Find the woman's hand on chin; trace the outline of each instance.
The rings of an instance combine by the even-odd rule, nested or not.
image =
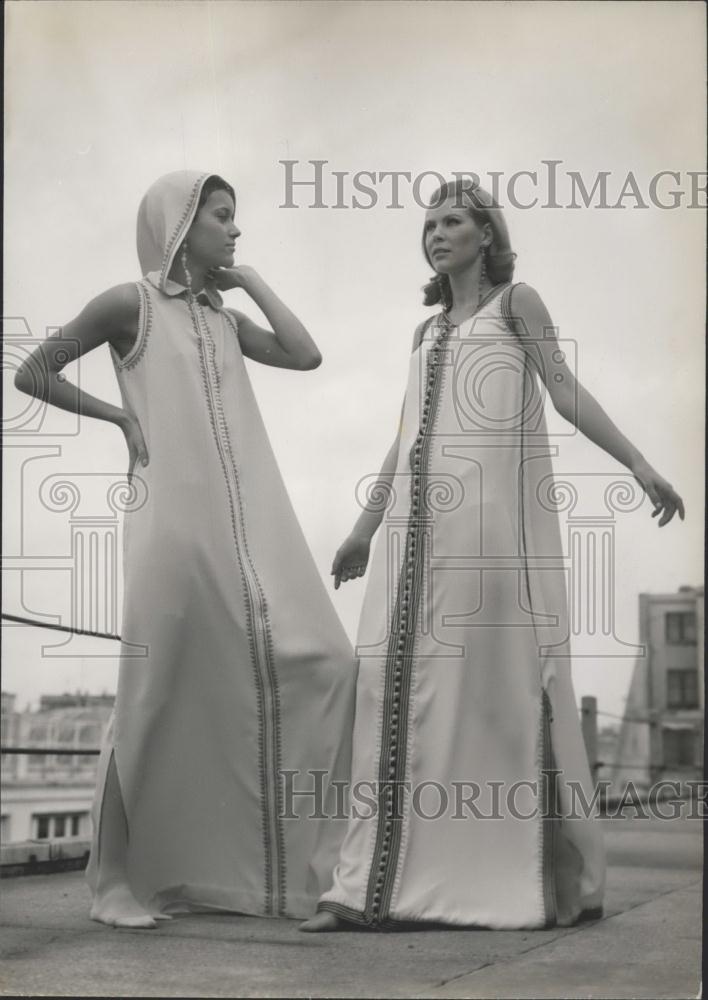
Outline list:
[[[257,272],[252,267],[245,265],[242,265],[229,268],[213,268],[207,272],[207,280],[212,284],[220,291],[227,291],[234,288],[246,288],[251,280],[257,276]]]

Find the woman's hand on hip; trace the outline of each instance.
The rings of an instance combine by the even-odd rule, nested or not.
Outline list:
[[[129,484],[131,483],[135,465],[139,459],[143,466],[147,465],[149,461],[148,453],[143,434],[137,418],[128,413],[121,425],[128,447],[129,457],[129,464],[127,476]]]
[[[335,579],[334,585],[335,589],[339,588],[340,583],[363,576],[368,563],[370,548],[370,539],[360,535],[351,534],[345,541],[336,553],[331,572]]]

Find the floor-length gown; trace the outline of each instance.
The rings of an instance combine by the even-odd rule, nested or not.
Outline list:
[[[359,660],[352,768],[352,813],[331,888],[318,906],[358,924],[384,928],[417,921],[504,928],[538,928],[601,912],[604,877],[604,854],[600,829],[594,818],[583,818],[582,798],[592,801],[590,776],[570,674],[565,583],[558,518],[552,502],[552,470],[539,379],[510,319],[511,285],[497,287],[473,317],[453,328],[442,314],[430,323],[411,358],[396,471],[372,557],[357,643]]]
[[[124,523],[124,606],[118,691],[113,721],[102,753],[94,810],[95,834],[87,878],[94,891],[99,879],[101,809],[109,765],[115,763],[128,829],[128,879],[135,898],[153,911],[219,908],[251,914],[299,917],[313,914],[319,896],[328,886],[346,824],[326,818],[335,782],[349,778],[355,668],[354,654],[321,580],[283,485],[240,351],[236,321],[213,292],[198,301],[167,275],[175,252],[195,213],[199,193],[207,176],[180,172],[157,187],[138,227],[143,268],[154,267],[137,285],[140,302],[139,334],[132,350],[122,359],[111,350],[125,408],[137,416],[146,441],[150,463],[136,466],[138,501]],[[312,788],[312,770],[323,772],[321,818],[312,818],[314,799],[289,795],[288,788]]]

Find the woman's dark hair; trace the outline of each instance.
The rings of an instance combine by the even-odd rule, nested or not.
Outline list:
[[[447,200],[455,197],[456,206],[466,211],[480,227],[489,223],[493,237],[487,253],[487,274],[494,285],[510,281],[513,275],[516,255],[510,248],[507,227],[502,217],[500,208],[493,198],[477,186],[473,186],[469,180],[457,180],[444,183],[434,194],[430,203],[430,207],[437,207]],[[443,274],[436,274],[423,288],[425,305],[430,306],[442,303],[444,309],[449,310],[452,306],[452,296],[449,278]],[[433,266],[426,249],[424,229],[422,236],[422,247],[425,258],[429,265]]]
[[[203,206],[211,194],[219,190],[224,190],[230,195],[235,205],[236,199],[235,192],[231,185],[218,175],[211,175],[207,179],[202,188],[197,208],[197,214]]]

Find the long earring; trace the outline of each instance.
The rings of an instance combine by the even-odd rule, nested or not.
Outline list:
[[[186,280],[187,287],[190,295],[192,294],[191,288],[192,282],[191,274],[188,267],[188,251],[186,239],[182,244],[181,255],[181,261]]]
[[[487,247],[483,243],[480,248],[481,258],[481,264],[479,277],[478,294],[478,308],[481,304],[483,293],[483,287],[486,277],[486,265]]]

